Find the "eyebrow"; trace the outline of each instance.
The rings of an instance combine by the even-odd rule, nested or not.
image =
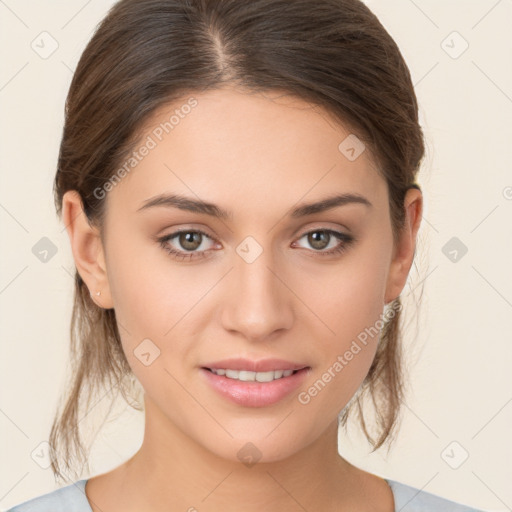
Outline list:
[[[205,214],[216,218],[228,220],[233,218],[233,214],[212,203],[194,199],[178,194],[160,194],[145,201],[137,211],[158,207],[177,208],[183,210],[201,214]],[[299,218],[325,211],[349,204],[357,203],[362,204],[368,207],[373,207],[372,203],[362,195],[351,193],[346,193],[327,197],[315,202],[309,203],[304,203],[293,209],[288,215],[292,218]]]

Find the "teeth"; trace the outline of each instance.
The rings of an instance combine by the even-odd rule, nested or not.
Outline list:
[[[211,369],[212,372],[218,375],[237,380],[248,382],[252,381],[263,382],[271,382],[271,381],[292,375],[293,370],[279,370],[264,372],[240,371],[228,369]]]

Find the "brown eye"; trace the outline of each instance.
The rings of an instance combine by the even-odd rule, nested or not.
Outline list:
[[[341,253],[346,250],[351,243],[355,242],[355,238],[353,236],[332,230],[324,229],[317,229],[302,235],[301,239],[307,237],[307,244],[314,248],[314,252],[321,256],[327,256]],[[331,245],[332,240],[334,242],[338,241],[338,244]],[[329,248],[329,251],[324,249]]]
[[[307,233],[308,241],[315,249],[323,250],[327,246],[329,241],[332,236],[325,231],[315,231],[308,234]]]
[[[197,249],[201,245],[202,237],[203,237],[202,233],[189,231],[191,232],[183,232],[179,233],[178,238],[179,243],[184,249],[192,251]]]
[[[161,238],[158,240],[162,248],[176,259],[186,259],[190,260],[194,258],[201,258],[206,256],[208,252],[208,247],[197,250],[203,245],[204,240],[214,240],[207,234],[200,230],[181,230]],[[173,243],[170,243],[175,239],[177,240]]]

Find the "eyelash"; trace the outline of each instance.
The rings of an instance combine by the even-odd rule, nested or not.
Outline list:
[[[158,239],[161,246],[165,251],[176,259],[179,259],[191,261],[192,259],[205,258],[207,251],[189,252],[179,251],[169,246],[167,242],[175,238],[182,233],[199,233],[213,240],[207,233],[199,229],[186,229],[184,230],[177,231]],[[343,253],[352,243],[356,241],[355,237],[336,231],[328,229],[316,229],[303,233],[298,239],[310,234],[319,232],[328,233],[344,243],[339,244],[334,248],[327,251],[312,251],[320,256],[331,256]]]

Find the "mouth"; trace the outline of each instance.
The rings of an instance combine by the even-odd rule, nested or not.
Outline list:
[[[262,383],[269,382],[289,377],[308,367],[304,367],[299,369],[273,370],[262,372],[258,372],[246,370],[236,370],[224,368],[213,368],[203,367],[203,369],[209,371],[214,374],[219,376],[223,376],[227,378],[244,382],[258,382]]]
[[[310,366],[274,360],[261,361],[260,363],[248,362],[246,359],[243,363],[239,361],[231,360],[200,367],[200,371],[208,387],[223,399],[242,407],[267,407],[278,403],[291,396],[298,388],[304,384],[307,377],[311,370]]]

